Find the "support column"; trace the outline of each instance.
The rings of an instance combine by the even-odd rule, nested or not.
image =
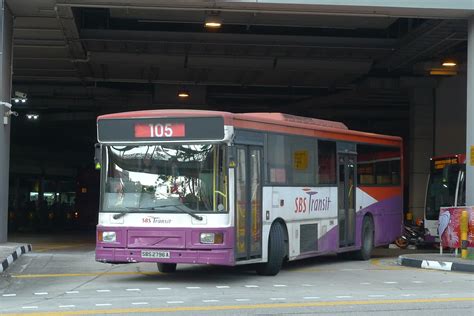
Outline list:
[[[5,0],[0,0],[0,88],[0,101],[7,102],[11,102],[12,52],[12,44],[13,18],[8,8],[6,7]],[[9,172],[10,142],[10,121],[5,125],[3,120],[4,114],[8,109],[4,106],[0,104],[0,242],[7,242],[8,216],[8,204]]]
[[[409,169],[409,209],[413,214],[413,219],[424,218],[424,202],[425,198],[427,181],[430,168],[430,158],[433,154],[434,136],[434,85],[431,80],[415,79],[411,81],[410,106],[410,126],[409,149],[409,161],[406,165]]]
[[[466,168],[467,172],[466,177],[466,203],[471,206],[474,205],[474,17],[471,17],[468,24],[468,52],[467,75],[467,104],[466,127],[466,154],[467,159]]]

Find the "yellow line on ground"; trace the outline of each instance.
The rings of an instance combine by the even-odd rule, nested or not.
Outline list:
[[[95,276],[118,275],[157,275],[161,273],[159,272],[93,272],[89,273],[76,273],[54,274],[39,274],[11,275],[12,278],[25,278],[23,279],[32,278],[43,278],[66,277],[72,277],[91,276]]]
[[[211,306],[168,307],[160,308],[131,308],[92,310],[64,311],[58,312],[44,312],[22,313],[3,314],[3,316],[26,316],[30,315],[39,316],[81,315],[110,314],[150,313],[177,312],[184,312],[188,311],[195,312],[199,311],[240,310],[263,309],[290,308],[317,307],[361,305],[376,305],[399,304],[422,303],[437,303],[474,301],[474,298],[435,298],[431,299],[417,299],[385,300],[336,301],[297,303],[286,303],[239,305]]]
[[[403,270],[412,269],[412,268],[401,266],[386,266],[381,264],[380,259],[371,259],[370,262],[373,265],[381,269],[378,270]]]

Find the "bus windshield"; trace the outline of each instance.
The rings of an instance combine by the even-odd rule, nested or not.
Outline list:
[[[101,210],[107,212],[184,212],[225,212],[227,208],[227,178],[225,165],[226,159],[226,147],[221,145],[204,144],[198,145],[168,144],[166,145],[110,146],[106,146],[105,178],[102,197]]]
[[[446,165],[444,168],[435,170],[431,173],[428,186],[426,206],[426,219],[431,220],[438,220],[440,209],[440,207],[445,207],[454,206],[455,201],[455,197],[458,175],[460,169],[460,165]]]

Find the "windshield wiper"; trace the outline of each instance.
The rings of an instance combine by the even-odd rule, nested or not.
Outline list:
[[[196,214],[191,211],[184,209],[186,208],[181,208],[179,204],[169,204],[167,205],[162,205],[151,207],[126,207],[127,210],[156,210],[161,208],[172,207],[176,207],[176,209],[191,216],[196,219],[202,222],[203,218],[203,217]],[[125,211],[118,214],[113,215],[113,219],[118,219],[124,216],[130,212]]]
[[[121,212],[118,214],[113,215],[113,219],[118,219],[125,216],[125,215],[129,213],[128,210],[136,210],[147,209],[152,210],[155,208],[149,207],[144,208],[132,207],[125,207],[128,211],[125,211]]]
[[[161,205],[149,208],[152,209],[156,209],[168,207],[174,206],[178,210],[189,215],[198,220],[201,221],[203,220],[203,217],[196,214],[184,208],[181,208],[179,204],[171,204],[167,205]]]

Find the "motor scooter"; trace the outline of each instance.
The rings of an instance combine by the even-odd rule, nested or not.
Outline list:
[[[422,246],[426,245],[425,238],[425,230],[423,226],[423,222],[419,222],[416,224],[406,222],[404,225],[403,233],[400,237],[395,240],[395,244],[400,248],[405,249],[410,245],[417,246]]]

